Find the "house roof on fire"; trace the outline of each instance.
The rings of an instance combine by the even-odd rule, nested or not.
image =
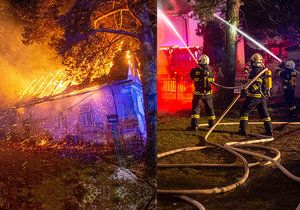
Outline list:
[[[68,80],[64,79],[64,75],[65,76],[61,70],[55,73],[49,74],[48,76],[44,76],[39,79],[36,79],[30,82],[26,87],[19,95],[19,100],[17,103],[15,108],[18,108],[43,102],[55,100],[60,98],[69,97],[76,95],[94,91],[108,85],[113,85],[131,81],[140,82],[138,70],[136,69],[132,69],[130,65],[128,69],[124,68],[120,69],[120,68],[112,70],[108,75],[104,75],[88,83],[84,82],[80,84],[75,84]]]

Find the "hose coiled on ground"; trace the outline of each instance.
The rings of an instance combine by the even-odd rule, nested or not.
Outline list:
[[[178,168],[185,167],[183,168],[191,167],[195,168],[200,167],[221,167],[225,168],[242,167],[244,168],[244,174],[239,180],[232,184],[226,186],[208,189],[177,189],[173,190],[163,189],[158,189],[158,194],[173,195],[189,203],[202,210],[205,209],[203,205],[197,201],[190,198],[184,195],[207,194],[211,194],[227,192],[232,190],[246,182],[249,175],[250,167],[261,165],[267,165],[272,163],[279,169],[288,177],[296,182],[300,182],[300,177],[296,176],[283,167],[279,162],[277,162],[280,158],[280,153],[277,149],[269,147],[257,145],[252,145],[256,143],[261,143],[273,141],[274,137],[269,136],[252,134],[252,135],[261,137],[258,139],[254,140],[239,142],[229,142],[224,145],[208,141],[208,139],[213,130],[219,125],[235,125],[239,123],[220,123],[221,121],[226,115],[241,96],[241,94],[238,94],[216,122],[214,126],[212,126],[206,134],[204,139],[207,146],[189,147],[177,149],[161,153],[157,155],[157,159],[178,153],[183,152],[193,151],[200,150],[213,147],[217,148],[221,148],[227,151],[235,156],[240,159],[243,165],[231,164],[158,164],[158,168]],[[229,87],[220,85],[216,85],[222,88],[231,89],[237,88],[246,89],[263,74],[264,74],[267,69],[266,69],[261,72],[254,78],[246,84],[242,86],[236,87]],[[251,148],[267,150],[272,151],[276,155],[273,157],[269,157],[265,155],[259,153],[246,150],[241,148]],[[250,163],[244,158],[242,154],[245,154],[261,158],[268,161],[264,163],[258,162],[254,163]],[[291,123],[287,122],[275,122],[272,124],[285,124],[300,125],[300,122],[295,122]],[[198,126],[206,126],[206,124],[202,124]],[[262,124],[253,122],[251,124]]]

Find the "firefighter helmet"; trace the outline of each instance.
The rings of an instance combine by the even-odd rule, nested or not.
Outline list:
[[[198,62],[199,65],[209,65],[210,60],[208,56],[204,54],[202,54],[199,59]]]
[[[296,65],[295,65],[294,61],[290,60],[288,61],[287,61],[285,65],[286,67],[286,68],[290,69],[294,69]]]
[[[262,63],[263,58],[261,54],[257,53],[253,54],[251,57],[251,61],[254,62],[258,63]]]

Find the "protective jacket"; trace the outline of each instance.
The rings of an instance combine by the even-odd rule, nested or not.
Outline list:
[[[247,91],[246,96],[253,98],[266,98],[266,96],[270,96],[270,91],[272,87],[272,72],[269,70],[268,70],[263,74],[255,81],[250,85]],[[248,75],[248,81],[249,81],[256,77],[259,73],[265,69],[265,67],[260,67],[254,66],[256,67],[251,67],[251,68]]]
[[[206,113],[208,121],[208,123],[210,127],[214,124],[214,120],[216,119],[213,105],[212,89],[212,85],[210,84],[214,81],[214,77],[213,72],[207,65],[200,65],[197,67],[192,69],[190,73],[190,77],[194,82],[195,90],[193,96],[192,105],[191,126],[192,129],[196,129],[199,123],[201,108],[201,100],[204,104]]]
[[[278,75],[283,79],[283,88],[285,100],[289,108],[289,117],[296,117],[297,112],[296,112],[295,93],[296,83],[297,77],[297,73],[293,70],[295,69],[289,69],[285,67],[283,67],[278,71]]]
[[[209,66],[205,65],[206,66],[200,65],[197,67],[192,69],[190,73],[190,76],[194,83],[195,88],[194,95],[203,96],[207,96],[212,95],[212,88],[211,84],[214,80],[214,77],[213,72],[210,68]]]
[[[240,133],[246,134],[247,132],[249,114],[256,108],[260,116],[264,123],[265,130],[268,135],[272,135],[273,130],[270,116],[268,112],[267,107],[266,98],[270,95],[270,91],[272,87],[271,71],[268,70],[263,74],[255,81],[250,85],[246,92],[246,99],[242,105],[240,112]],[[259,67],[257,66],[251,66],[248,76],[249,81],[256,77],[259,73],[265,69],[264,65]]]
[[[284,91],[286,89],[295,89],[296,85],[296,80],[297,74],[293,69],[283,68],[278,72],[278,74],[283,80],[283,87]]]

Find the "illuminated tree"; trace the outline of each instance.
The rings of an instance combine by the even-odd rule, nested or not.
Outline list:
[[[58,0],[36,0],[32,1],[18,0],[11,0],[20,15],[27,25],[23,35],[25,44],[38,43],[43,43],[56,50],[63,63],[68,67],[67,72],[71,78],[76,80],[77,83],[87,83],[104,76],[108,79],[121,73],[122,67],[118,68],[113,67],[115,59],[123,59],[126,63],[126,53],[129,49],[141,63],[141,72],[143,85],[146,114],[147,134],[148,135],[147,144],[148,163],[149,171],[154,175],[156,160],[156,78],[156,48],[155,35],[154,31],[155,27],[156,2],[151,0],[146,1],[140,0]],[[123,52],[124,58],[119,58],[120,52]]]

